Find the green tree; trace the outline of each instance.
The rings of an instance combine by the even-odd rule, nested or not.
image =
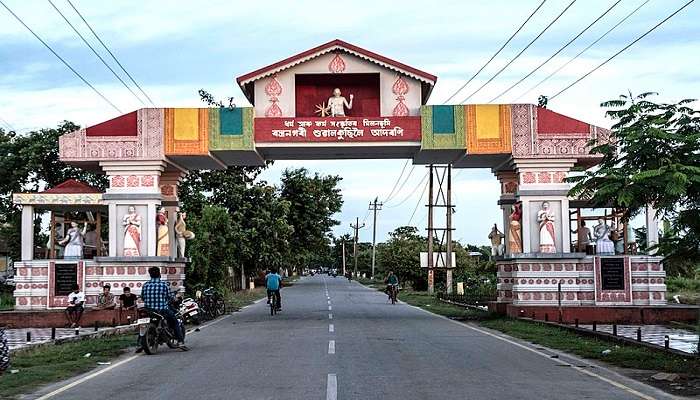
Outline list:
[[[648,204],[658,210],[658,216],[670,221],[671,233],[659,247],[660,253],[671,259],[700,261],[700,112],[687,106],[694,100],[683,100],[677,103],[656,103],[647,99],[655,93],[645,93],[635,97],[622,95],[619,99],[602,103],[603,107],[608,108],[607,115],[617,121],[613,126],[613,140],[609,143],[596,143],[590,152],[603,156],[599,167],[587,171],[580,176],[569,178],[576,185],[571,189],[570,195],[590,199],[595,205],[602,206],[612,203],[616,207],[626,209],[624,219],[628,220],[643,211]]]

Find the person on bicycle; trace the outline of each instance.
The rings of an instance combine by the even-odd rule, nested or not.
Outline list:
[[[177,320],[174,310],[171,308],[170,303],[174,298],[170,291],[169,285],[165,282],[161,280],[160,268],[155,266],[148,269],[151,279],[143,285],[141,295],[145,308],[156,312],[161,315],[163,315],[167,322],[169,327],[174,333],[179,346],[184,349],[184,335],[183,328]]]
[[[269,304],[273,295],[275,296],[277,304],[277,309],[281,311],[281,297],[280,293],[282,278],[278,273],[277,268],[272,268],[270,272],[265,276],[267,292],[268,300],[268,304]]]
[[[384,281],[387,285],[385,291],[389,297],[390,299],[391,297],[391,290],[394,289],[398,290],[399,281],[397,276],[394,274],[393,270],[390,270],[387,276]]]

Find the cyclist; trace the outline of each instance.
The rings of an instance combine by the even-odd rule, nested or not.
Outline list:
[[[274,295],[277,301],[277,310],[280,311],[281,309],[281,297],[280,292],[282,281],[282,277],[278,273],[277,268],[272,268],[270,272],[265,276],[267,292],[268,300],[268,304],[269,304],[273,295]]]
[[[399,281],[397,276],[394,274],[393,270],[390,270],[387,276],[384,281],[387,284],[385,292],[389,297],[390,300],[391,298],[391,290],[394,289],[398,292]]]
[[[161,280],[160,267],[151,267],[148,271],[151,279],[143,285],[141,295],[144,305],[147,309],[152,310],[164,316],[170,328],[174,333],[179,347],[184,350],[188,350],[184,345],[184,336],[183,327],[178,322],[174,312],[169,303],[174,299],[167,283]]]

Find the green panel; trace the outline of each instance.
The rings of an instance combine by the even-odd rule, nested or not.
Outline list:
[[[455,132],[454,107],[449,105],[438,105],[432,107],[432,130],[434,134],[454,134]]]
[[[253,133],[253,126],[254,110],[251,106],[245,108],[237,108],[233,110],[214,108],[209,109],[209,126],[210,150],[254,150]]]
[[[459,149],[466,149],[465,118],[464,106],[459,105],[453,106],[421,106],[421,113],[422,149],[426,150]],[[447,122],[444,120],[452,113],[452,122]],[[449,111],[444,109],[449,107]],[[452,132],[444,132],[450,130]]]
[[[243,109],[239,108],[230,109],[226,108],[221,108],[219,112],[220,116],[220,131],[221,135],[243,135],[243,126],[242,128],[243,120],[242,116],[243,112]]]

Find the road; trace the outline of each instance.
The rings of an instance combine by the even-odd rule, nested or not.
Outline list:
[[[316,276],[303,278],[292,287],[283,289],[282,312],[272,318],[264,301],[202,328],[188,337],[189,352],[165,350],[154,356],[128,356],[104,369],[50,386],[27,398],[79,400],[86,399],[249,399],[524,399],[654,399],[667,398],[661,392],[618,375],[604,368],[591,368],[581,361],[562,355],[554,359],[551,352],[480,328],[466,326],[404,304],[390,305],[385,295],[339,277]]]

